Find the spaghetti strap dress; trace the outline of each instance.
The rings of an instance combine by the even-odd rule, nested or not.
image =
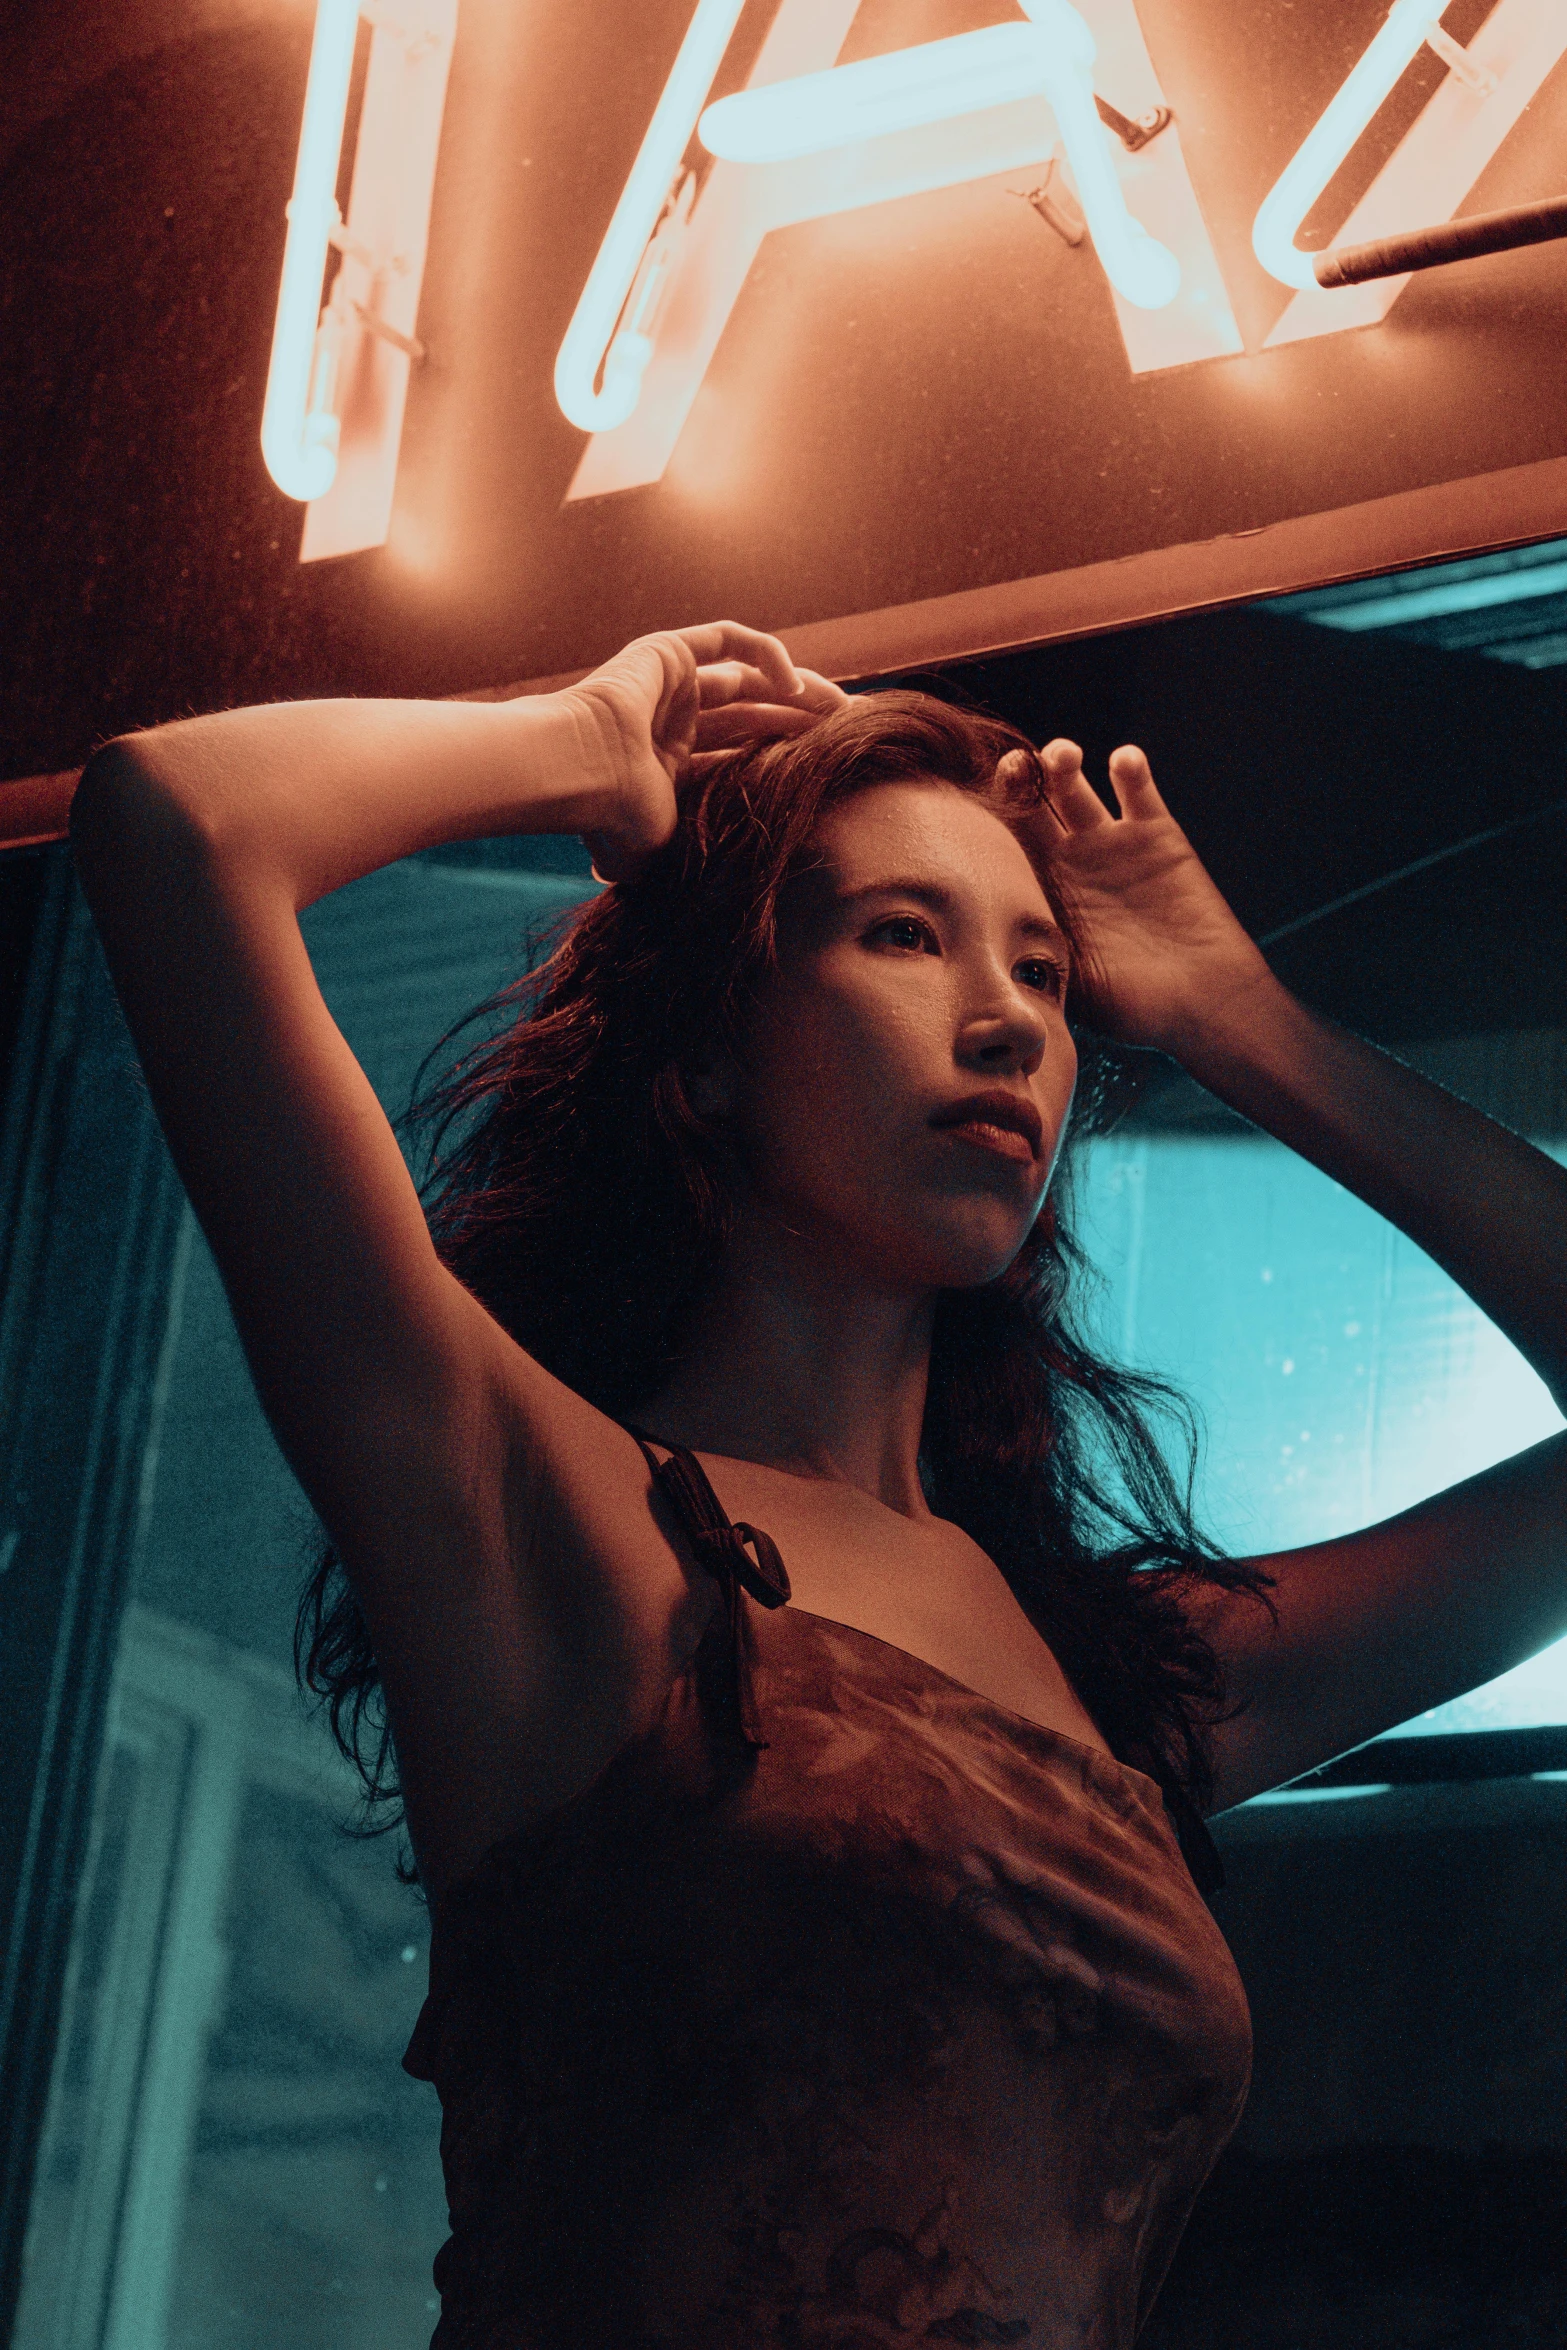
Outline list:
[[[1145,2319],[1198,2191],[1239,2118],[1249,2080],[1251,2037],[1245,1994],[1154,1779],[990,1700],[877,1637],[789,1606],[787,1573],[767,1535],[727,1519],[693,1455],[644,1446],[657,1481],[723,1601],[655,1723],[564,1809],[500,1843],[435,1906],[429,1990],[404,2065],[438,2090],[451,2232],[434,2265],[443,2305],[432,2350],[905,2350],[910,2344],[1022,2344],[1029,2350],[1128,2350]],[[1200,1873],[1203,1830],[1181,1823]]]

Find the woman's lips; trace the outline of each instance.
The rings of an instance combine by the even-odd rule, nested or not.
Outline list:
[[[1020,1163],[1032,1164],[1034,1155],[1032,1147],[1027,1138],[1017,1131],[980,1120],[970,1120],[938,1129],[973,1146]]]

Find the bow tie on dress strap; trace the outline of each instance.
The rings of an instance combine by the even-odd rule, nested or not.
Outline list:
[[[789,1578],[778,1548],[768,1534],[743,1522],[732,1522],[724,1515],[703,1472],[688,1453],[671,1451],[654,1473],[672,1503],[704,1568],[721,1579],[731,1577],[753,1598],[770,1609],[786,1604],[792,1594]]]
[[[677,1449],[658,1462],[640,1431],[632,1430],[652,1466],[654,1477],[672,1507],[701,1565],[719,1582],[727,1630],[722,1685],[711,1692],[715,1726],[746,1755],[767,1746],[753,1681],[750,1644],[743,1594],[772,1610],[786,1604],[791,1594],[790,1580],[776,1545],[763,1530],[728,1520],[701,1466],[689,1452]]]
[[[780,1554],[770,1535],[743,1522],[732,1522],[720,1528],[703,1528],[690,1536],[702,1564],[717,1576],[731,1575],[752,1598],[771,1610],[787,1603],[792,1589]],[[746,1546],[755,1553],[754,1563]]]

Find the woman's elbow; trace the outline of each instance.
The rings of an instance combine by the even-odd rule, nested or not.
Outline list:
[[[155,762],[146,752],[147,735],[118,736],[95,750],[85,764],[70,806],[69,835],[78,854],[91,849],[106,836],[147,818],[164,787]]]
[[[170,726],[116,738],[98,748],[87,761],[71,805],[69,829],[73,850],[85,878],[106,852],[120,858],[135,854],[139,846],[168,849],[178,842],[191,846],[214,841],[218,807],[167,740],[179,730]]]

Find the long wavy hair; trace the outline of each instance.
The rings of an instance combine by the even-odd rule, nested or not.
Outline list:
[[[859,790],[927,777],[961,788],[1014,825],[1043,804],[1046,779],[1034,748],[1008,724],[910,690],[862,694],[801,737],[748,748],[714,763],[683,793],[676,833],[634,880],[605,890],[564,919],[548,957],[476,1013],[482,1040],[418,1085],[409,1118],[428,1146],[425,1208],[439,1257],[523,1348],[609,1417],[632,1419],[678,1361],[723,1250],[746,1178],[743,1152],[724,1119],[700,1108],[695,1074],[720,1052],[743,1064],[749,1020],[774,968],[791,885],[813,864],[820,818]],[[1069,1229],[1072,1146],[1105,1123],[1106,1057],[1090,1050],[1052,1192],[1014,1261],[998,1279],[941,1295],[936,1308],[919,1470],[930,1504],[992,1557],[1117,1755],[1199,1809],[1213,1792],[1208,1730],[1225,1715],[1223,1675],[1187,1604],[1208,1586],[1265,1596],[1269,1578],[1216,1552],[1194,1520],[1197,1426],[1187,1401],[1166,1383],[1105,1361],[1084,1333],[1081,1294],[1091,1273]],[[301,1597],[295,1663],[362,1779],[364,1832],[382,1833],[402,1820],[397,1765],[368,1628],[336,1554],[328,1547]],[[1092,945],[1038,830],[1026,844],[1080,968],[1091,968]]]

